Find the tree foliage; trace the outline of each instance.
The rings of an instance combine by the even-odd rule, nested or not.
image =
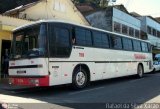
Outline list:
[[[100,0],[100,4],[99,2],[100,7],[104,8],[108,6],[108,0]]]

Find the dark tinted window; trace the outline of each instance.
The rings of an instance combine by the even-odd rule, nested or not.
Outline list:
[[[134,29],[130,27],[129,30],[129,34],[130,36],[134,36]]]
[[[147,25],[147,30],[148,34],[152,34],[152,28],[148,26]]]
[[[70,53],[71,49],[70,44],[69,30],[66,28],[61,27],[57,26],[59,27],[54,27],[52,24],[49,29],[50,33],[49,31],[50,35],[49,41],[50,49],[50,56],[59,57],[68,57]]]
[[[119,32],[120,34],[121,27],[120,29],[121,24],[120,23],[114,22],[114,30],[115,32]]]
[[[69,41],[70,43],[69,39],[70,41],[69,36],[69,31],[68,30],[64,28],[60,28],[56,27],[55,30],[55,34],[57,41],[56,39],[57,43],[56,46],[57,44],[57,55],[60,56],[65,56],[69,54],[69,49],[70,45]]]
[[[124,34],[128,34],[128,27],[126,25],[122,25],[122,33]]]
[[[157,33],[155,29],[153,29],[153,36],[157,36]]]
[[[141,49],[141,45],[140,41],[134,40],[133,41],[133,47],[135,51],[139,51],[140,53]]]
[[[133,50],[132,41],[131,39],[126,38],[122,38],[123,42],[123,46],[124,50]]]
[[[159,37],[160,39],[160,31],[157,31],[157,37]]]
[[[148,43],[148,51],[151,52],[152,50],[151,44]]]
[[[102,34],[102,47],[109,48],[109,43],[108,39],[109,35],[106,34]]]
[[[92,46],[92,38],[91,31],[90,30],[86,30],[86,35],[85,33],[86,37],[85,36],[86,40],[86,45],[90,46],[91,44]]]
[[[102,34],[99,32],[93,32],[93,38],[94,46],[98,47],[102,47]]]
[[[78,45],[85,45],[86,44],[85,37],[85,30],[84,29],[76,28],[75,29],[76,43]]]
[[[122,46],[121,37],[115,36],[116,35],[111,35],[110,39],[111,43],[111,47],[115,49],[122,49]]]
[[[135,30],[135,37],[138,38],[140,37],[140,33],[139,30]]]
[[[75,28],[76,44],[79,45],[89,46],[92,45],[91,34],[92,33],[88,30],[80,28]]]
[[[143,42],[141,42],[142,48],[143,53],[144,52],[148,52],[148,47],[147,43]]]
[[[97,32],[93,32],[93,36],[94,46],[98,47],[107,48],[109,47],[108,35],[104,33]]]
[[[56,54],[56,38],[54,32],[54,25],[50,24],[49,29],[49,50],[50,56],[54,56],[55,58]]]

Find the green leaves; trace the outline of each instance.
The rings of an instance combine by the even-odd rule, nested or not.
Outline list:
[[[101,8],[104,8],[108,6],[108,0],[100,0],[100,4],[99,4]]]

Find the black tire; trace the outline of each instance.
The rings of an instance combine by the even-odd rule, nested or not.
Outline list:
[[[140,63],[137,68],[137,76],[138,78],[142,78],[144,74],[144,72],[143,67]]]
[[[87,86],[89,81],[88,76],[86,70],[83,70],[85,69],[78,67],[80,68],[75,69],[73,73],[72,80],[72,88],[75,89],[82,89]],[[77,76],[82,74],[84,78],[84,80],[81,79],[83,79],[82,76],[80,80],[80,77],[78,82],[77,78],[81,76]],[[81,84],[80,85],[80,83],[81,83]]]
[[[152,72],[155,73],[156,72],[155,67]]]

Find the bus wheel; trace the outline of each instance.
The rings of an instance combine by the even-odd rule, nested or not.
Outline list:
[[[79,69],[75,69],[73,73],[72,81],[72,85],[74,89],[81,89],[85,87],[86,85],[87,87],[88,80],[87,76],[87,72],[82,68],[77,68]]]
[[[156,71],[155,67],[152,72],[155,73]]]
[[[144,72],[143,68],[141,64],[139,64],[137,70],[137,75],[140,79],[141,77],[142,79]]]

